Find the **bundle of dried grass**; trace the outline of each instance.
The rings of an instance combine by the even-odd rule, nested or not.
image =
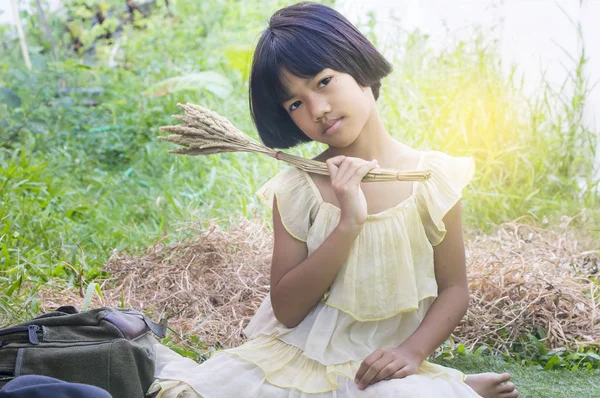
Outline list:
[[[201,106],[193,104],[176,104],[185,111],[185,116],[173,115],[174,118],[184,123],[180,125],[159,127],[161,131],[173,133],[167,136],[158,137],[158,139],[167,141],[180,145],[184,148],[168,151],[175,154],[183,154],[192,156],[213,154],[227,152],[252,152],[261,153],[276,159],[289,163],[306,172],[324,175],[329,175],[326,163],[296,156],[273,150],[251,139],[233,125],[230,121],[218,114]],[[379,168],[371,171],[363,178],[362,182],[391,181],[421,181],[429,179],[431,174],[430,170],[418,171],[401,171],[390,169]]]
[[[494,235],[474,237],[466,241],[471,298],[469,310],[454,334],[456,340],[470,347],[485,343],[496,351],[506,351],[517,338],[527,333],[535,333],[538,327],[545,329],[547,334],[545,343],[548,348],[600,342],[600,286],[592,282],[591,277],[598,277],[600,250],[585,250],[579,240],[566,230],[558,232],[514,222],[503,225]],[[241,344],[245,340],[243,330],[268,292],[268,279],[272,245],[272,233],[256,222],[245,222],[225,232],[214,224],[188,226],[193,238],[169,245],[159,241],[138,255],[114,252],[104,269],[112,275],[102,286],[104,298],[93,298],[92,305],[125,306],[141,309],[158,319],[166,315],[178,341],[189,342],[188,335],[193,334],[208,345],[227,348]],[[39,293],[43,308],[50,310],[66,303],[81,307],[82,300],[77,289],[45,285]]]

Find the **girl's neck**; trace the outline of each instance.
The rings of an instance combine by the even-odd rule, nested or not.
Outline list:
[[[397,156],[399,142],[392,138],[385,128],[376,109],[374,109],[370,117],[361,132],[353,143],[345,147],[335,147],[329,146],[326,152],[327,158],[342,155],[361,158],[367,160],[377,159],[383,168],[386,160],[394,158]]]

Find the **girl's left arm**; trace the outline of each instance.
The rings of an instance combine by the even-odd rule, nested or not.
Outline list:
[[[384,379],[402,378],[415,373],[422,362],[438,347],[447,339],[465,314],[468,306],[469,296],[462,225],[462,210],[460,200],[446,215],[443,220],[446,228],[446,235],[440,244],[434,247],[434,266],[436,279],[438,287],[438,296],[428,311],[419,327],[405,342],[395,349],[378,349],[363,361],[356,375],[356,382],[360,389]]]

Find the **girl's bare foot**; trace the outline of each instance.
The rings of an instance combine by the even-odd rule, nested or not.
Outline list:
[[[507,373],[502,374],[494,373],[481,373],[479,374],[467,375],[465,382],[468,385],[481,396],[485,398],[517,398],[519,394],[513,383],[509,382],[511,376]]]

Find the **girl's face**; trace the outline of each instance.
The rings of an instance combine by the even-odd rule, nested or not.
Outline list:
[[[281,103],[294,122],[303,133],[313,140],[332,146],[341,148],[352,144],[360,134],[375,108],[375,101],[370,87],[361,87],[351,75],[326,68],[312,78],[300,78],[284,70],[282,74],[282,82],[290,96]]]

